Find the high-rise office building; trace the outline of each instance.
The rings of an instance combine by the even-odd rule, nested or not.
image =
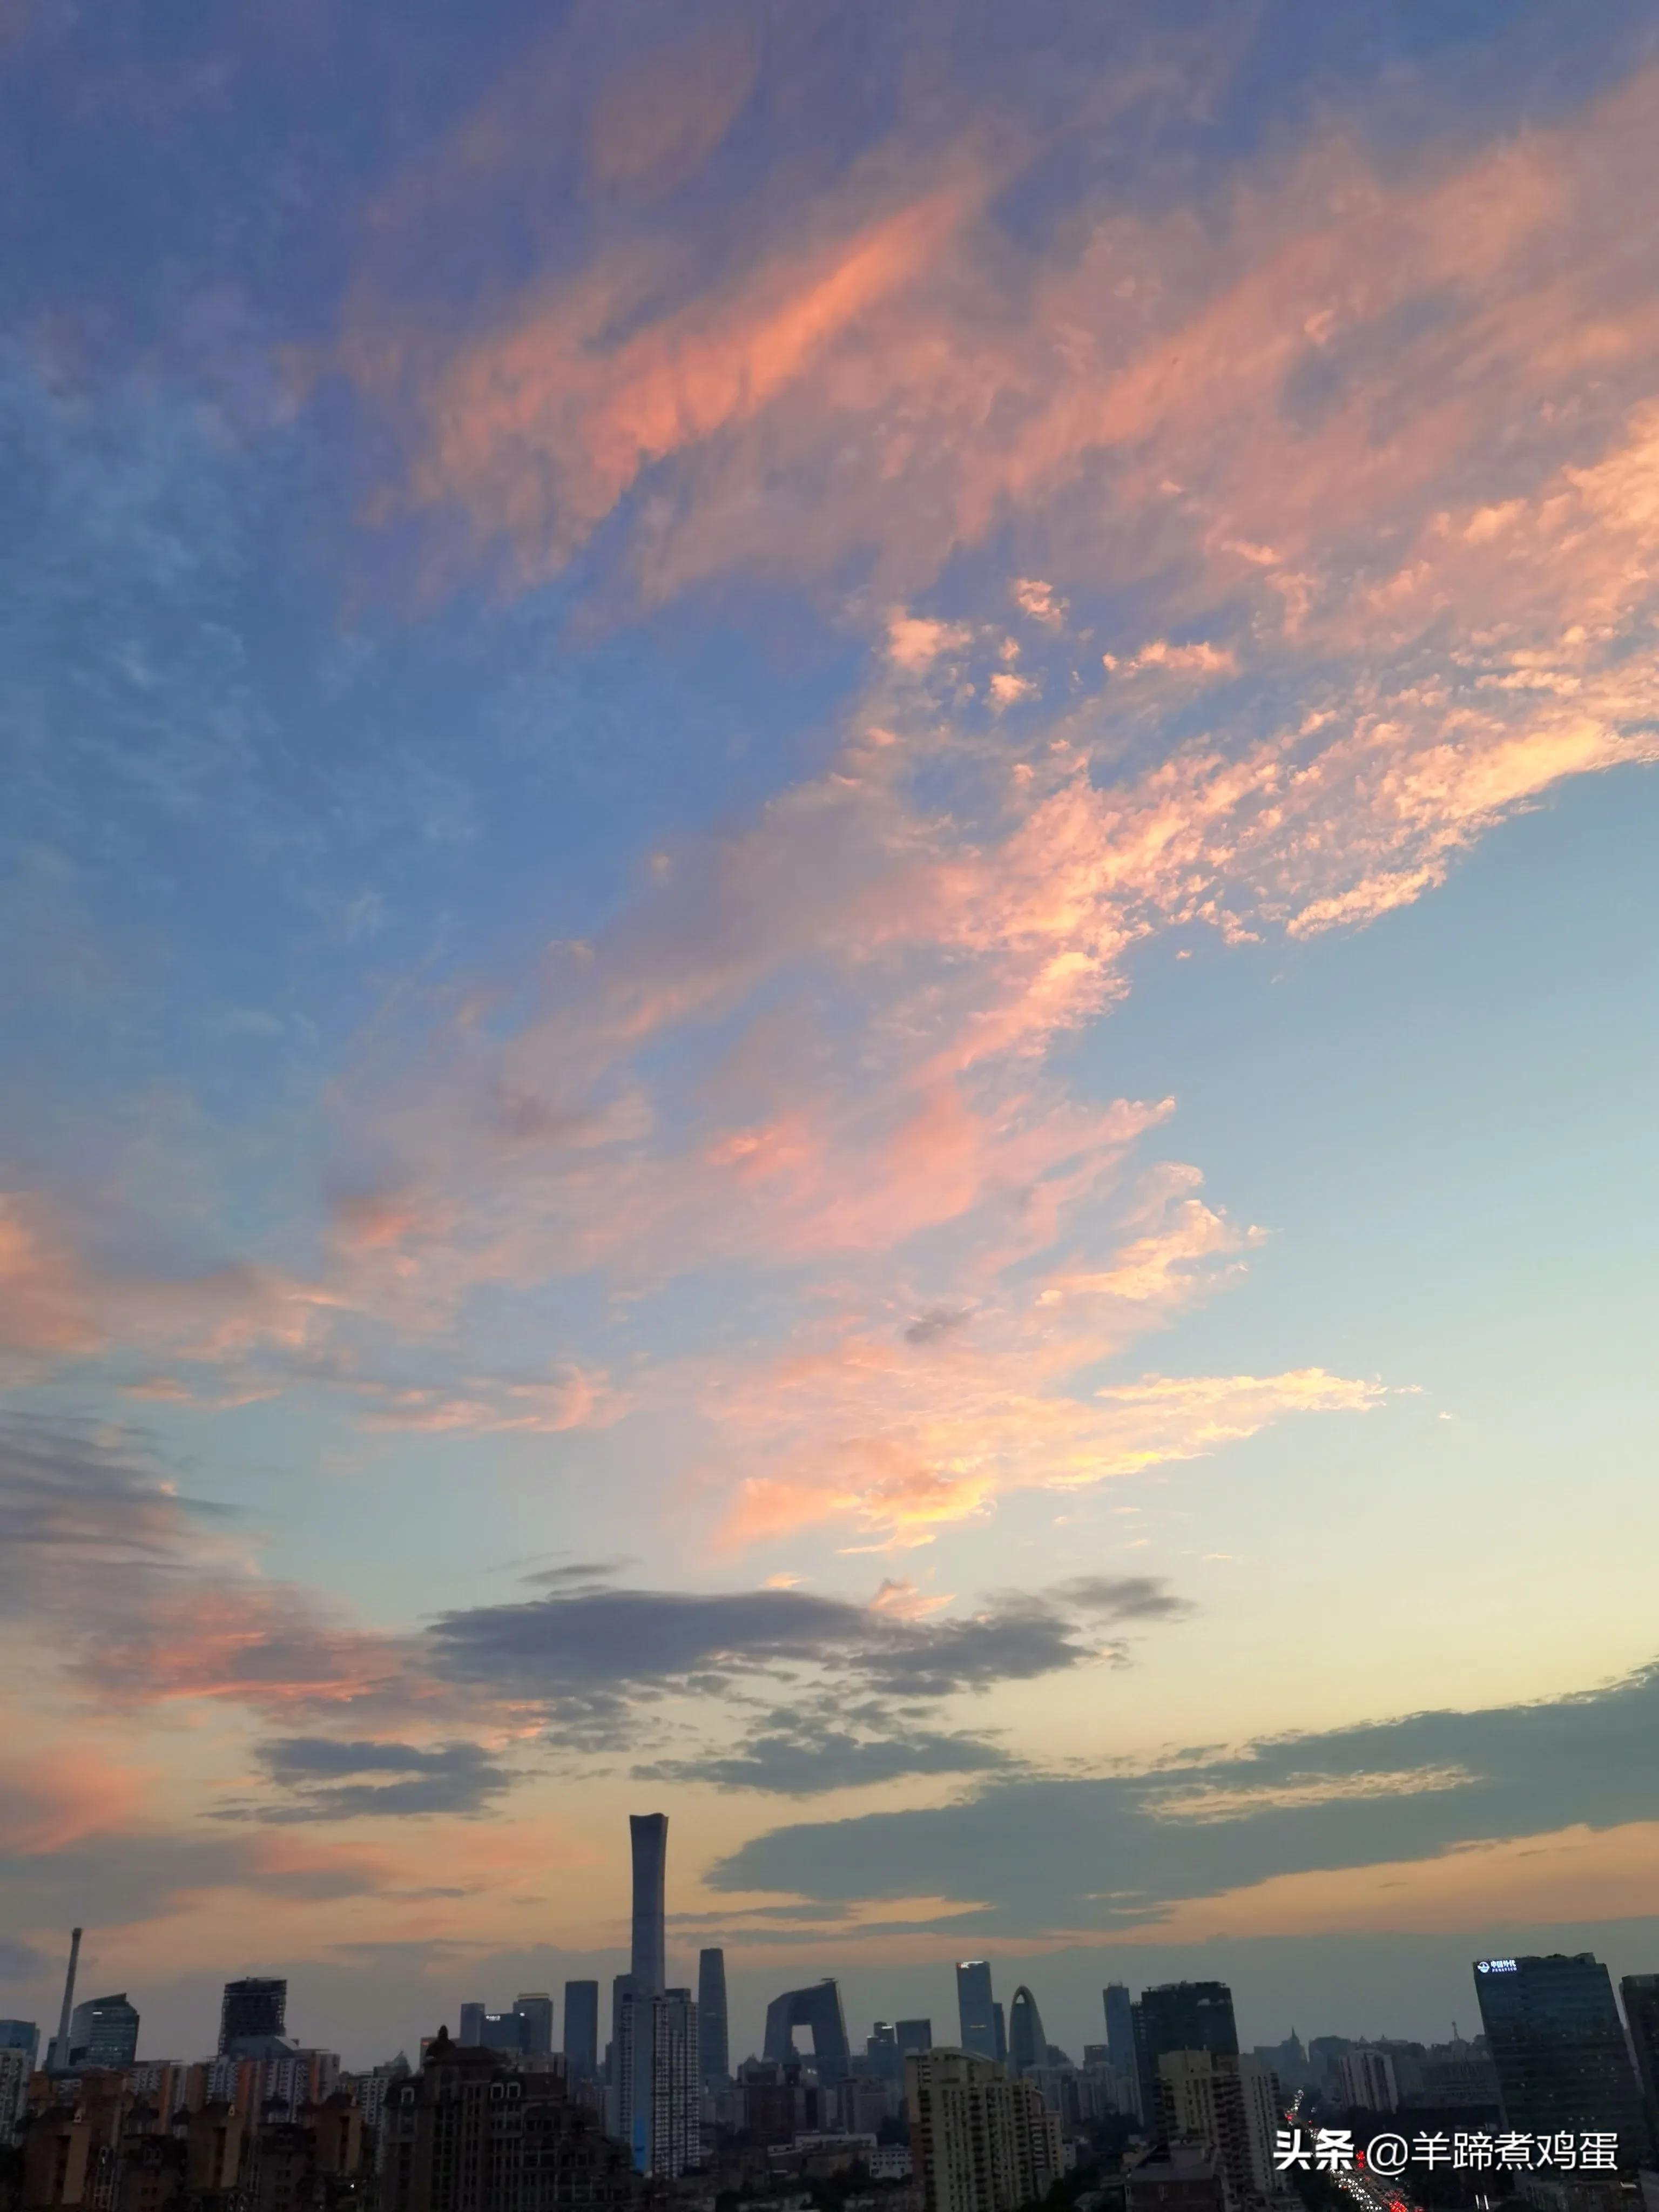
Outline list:
[[[459,2006],[457,2042],[461,2047],[476,2048],[484,2045],[483,2027],[488,2008],[482,2001],[468,2001]]]
[[[1041,2201],[1060,2173],[1060,2126],[1032,2083],[1008,2080],[995,2060],[963,2051],[935,2051],[908,2055],[905,2063],[906,2094],[910,2115],[913,2171],[921,2182],[925,2212],[1011,2212]]]
[[[654,1994],[652,1999],[652,2105],[647,2160],[644,2170],[659,2180],[677,2180],[701,2162],[698,2011],[689,1990],[677,1989]]]
[[[793,2030],[803,2026],[812,2033],[815,2068],[820,2085],[835,2086],[846,2079],[850,2069],[850,2055],[838,1984],[832,1978],[807,1987],[782,1993],[768,2005],[763,2055],[767,2061],[786,2064],[795,2057]]]
[[[1008,2017],[1008,2068],[1016,2079],[1035,2068],[1048,2066],[1048,2045],[1036,1999],[1027,1986],[1020,1985],[1012,1997]]]
[[[1587,1953],[1480,1960],[1474,1968],[1477,1997],[1498,2077],[1502,2112],[1507,2129],[1540,2133],[1568,2130],[1616,2131],[1620,2162],[1632,2166],[1648,2148],[1645,2115],[1606,1966]]]
[[[1000,2056],[989,1962],[982,1960],[958,1961],[956,1969],[961,2049],[994,2062]]]
[[[895,2039],[898,2051],[902,2055],[915,2051],[922,2051],[934,2047],[931,2019],[915,2018],[898,2021],[895,2025]]]
[[[665,1986],[665,1865],[668,1820],[665,1814],[630,1815],[633,1888],[630,1975],[639,1988],[654,1996]]]
[[[141,2016],[122,1992],[90,1999],[76,2007],[71,2017],[68,2062],[73,2067],[124,2069],[134,2062]]]
[[[1109,2063],[1121,2073],[1133,2074],[1135,2065],[1132,1999],[1127,1986],[1119,1984],[1109,1984],[1103,1991],[1103,2006]]]
[[[233,2045],[249,2039],[263,2039],[284,2036],[288,1984],[285,1978],[245,1978],[227,1983],[222,1990],[218,2051],[222,2056],[231,2052]]]
[[[720,1948],[702,1948],[699,1957],[697,2004],[699,2046],[698,2069],[701,2082],[705,2088],[723,2086],[730,2078],[727,2002],[724,1954]]]
[[[9,2019],[0,2021],[0,2050],[14,2050],[25,2051],[32,2069],[35,2062],[39,2050],[40,2032],[37,2023]]]
[[[544,1992],[520,1993],[512,2008],[522,2022],[521,2049],[528,2056],[541,2057],[550,2057],[554,2045],[554,2005],[550,1994]]]
[[[599,1983],[594,1980],[568,1981],[564,1986],[564,2049],[567,2078],[572,2085],[597,2078],[599,2055]]]
[[[512,2011],[501,2014],[485,2012],[481,2025],[480,2042],[483,2047],[507,2055],[525,2055],[528,2051],[529,2024],[515,2006]]]
[[[1158,2060],[1166,2052],[1188,2051],[1237,2056],[1238,2045],[1231,1989],[1218,1982],[1176,1982],[1146,1989],[1132,2011],[1139,2102],[1142,2117],[1149,2121],[1157,2109]]]
[[[1650,2145],[1659,2148],[1659,1974],[1642,1974],[1624,1976],[1619,1986],[1644,2106]],[[3,2036],[4,2023],[0,2023],[0,2037]]]
[[[1008,2052],[1007,2029],[1003,2003],[996,2000],[992,2006],[995,2047],[995,2057],[998,2062],[1006,2063]]]

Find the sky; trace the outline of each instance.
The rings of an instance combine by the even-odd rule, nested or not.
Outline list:
[[[228,1975],[285,1972],[294,2032],[368,2064],[457,2014],[626,1964],[628,1813],[668,1813],[671,1966],[726,1948],[738,2054],[779,1989],[836,1974],[854,2034],[900,2011],[952,2027],[951,1960],[984,1954],[1070,2050],[1101,2038],[1103,1983],[1226,1978],[1247,2039],[1471,2029],[1474,1957],[1564,1948],[1659,1970],[1659,1635],[1652,1620],[1659,953],[1659,27],[1650,7],[1485,0],[883,0],[476,1],[0,3],[0,2011],[52,2024],[69,1927],[86,1925],[82,1984],[131,1992],[149,2057],[200,2056]]]

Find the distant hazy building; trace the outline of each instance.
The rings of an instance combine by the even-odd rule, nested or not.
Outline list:
[[[538,2058],[550,2057],[554,2047],[554,2003],[550,1992],[520,1993],[515,1999],[513,2009],[522,2023],[521,2048],[526,2055]]]
[[[1003,2003],[996,2000],[992,2006],[996,2059],[1000,2063],[1006,2062],[1008,2046],[1006,2025]]]
[[[24,2051],[32,2069],[39,2057],[40,2031],[37,2023],[18,2020],[0,2020],[0,2050]]]
[[[599,2061],[599,1983],[595,1980],[572,1980],[564,1984],[564,2021],[563,2044],[567,2076],[571,2085],[595,2080]]]
[[[896,2021],[895,2025],[895,2039],[898,2051],[902,2055],[915,2051],[924,2051],[934,2046],[931,2018],[913,2018]]]
[[[636,1984],[650,1995],[659,1994],[665,1986],[665,1867],[668,1820],[665,1814],[630,1815],[633,1887],[630,1974]]]
[[[1482,2036],[1477,2044],[1461,2039],[1426,2048],[1419,2063],[1417,2094],[1424,2106],[1437,2110],[1463,2110],[1495,2116],[1500,2109],[1497,2073]],[[1412,2102],[1402,2083],[1402,2104]]]
[[[1158,2060],[1167,2052],[1188,2051],[1237,2056],[1238,2045],[1231,1989],[1218,1981],[1172,1983],[1146,1989],[1132,2011],[1141,2114],[1149,2121],[1157,2106]]]
[[[1606,1966],[1587,1953],[1480,1960],[1474,1966],[1476,1994],[1498,2078],[1504,2122],[1509,2129],[1538,2133],[1586,2130],[1617,2131],[1621,2163],[1634,2166],[1648,2148],[1645,2115]]]
[[[1390,2114],[1401,2109],[1402,2100],[1397,2069],[1393,2057],[1383,2051],[1362,2045],[1339,2057],[1337,2069],[1340,2100],[1346,2108]]]
[[[1291,2090],[1310,2085],[1313,2077],[1308,2052],[1293,2027],[1289,2037],[1278,2045],[1256,2046],[1253,2054],[1276,2074],[1283,2086]]]
[[[1017,2079],[1031,2069],[1048,2065],[1048,2045],[1036,1999],[1028,1987],[1021,1984],[1012,1997],[1008,2017],[1008,2047],[1007,2062],[1010,2071]]]
[[[1032,2083],[1009,2080],[996,2060],[966,2051],[934,2050],[906,2057],[906,2092],[910,2116],[913,2172],[921,2179],[925,2212],[1017,2212],[1044,2197],[1061,2172],[1060,2126]]]
[[[483,2027],[488,2008],[482,2001],[467,2001],[459,2006],[457,2042],[463,2047],[475,2048],[483,2045]]]
[[[763,2057],[779,2064],[794,2058],[793,2031],[804,2026],[812,2032],[815,2067],[820,2084],[832,2087],[848,2077],[850,2055],[838,1985],[833,1978],[781,1994],[769,2003],[766,2018]]]
[[[957,1962],[956,1972],[961,2048],[994,2062],[1000,2055],[990,1965],[983,1960]]]
[[[223,1985],[217,2051],[223,2055],[234,2045],[246,2039],[280,2037],[285,2035],[288,1984],[285,1978],[249,1977],[229,1982]]]
[[[706,2088],[722,2086],[731,2078],[726,1989],[724,1953],[720,1948],[702,1948],[699,1957],[697,2004],[699,2046],[698,2064],[701,2082]]]
[[[123,1992],[88,1999],[75,2008],[70,2020],[69,2064],[74,2068],[125,2069],[135,2059],[141,2017]]]

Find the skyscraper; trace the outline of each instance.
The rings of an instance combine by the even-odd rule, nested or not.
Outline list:
[[[704,1948],[700,1952],[697,2001],[698,2032],[698,2071],[701,2084],[707,2088],[724,2084],[730,2077],[726,1988],[723,1948]]]
[[[1659,2147],[1659,1974],[1624,1976],[1620,1984],[1620,1994],[1645,2109],[1650,2145]],[[4,2023],[0,2023],[0,2039],[3,2038]]]
[[[933,2040],[931,2019],[914,2018],[896,2021],[894,2031],[896,2047],[901,2054],[926,2051],[933,2047]]]
[[[87,2000],[75,2008],[70,2021],[68,2062],[73,2067],[120,2069],[131,2065],[135,2058],[141,2016],[122,1992]]]
[[[39,2049],[39,2027],[34,2022],[0,2018],[0,2050],[17,2050],[26,2052],[30,2068],[33,2066]]]
[[[963,2050],[994,2061],[1000,2057],[989,1962],[983,1960],[959,1961],[955,1968],[959,2014],[960,2046]]]
[[[811,2029],[813,2038],[813,2055],[819,2083],[830,2087],[847,2079],[850,2056],[838,1985],[832,1978],[807,1987],[782,1993],[768,2005],[763,2057],[777,2063],[787,2063],[794,2057],[793,2030],[801,2026]]]
[[[633,1886],[632,1936],[630,1975],[638,1986],[651,1995],[660,1993],[665,1986],[665,1862],[668,1820],[665,1814],[630,1815]]]
[[[1036,2002],[1028,1987],[1021,1984],[1013,1996],[1008,2018],[1008,2066],[1016,2079],[1032,2068],[1048,2065],[1048,2045]]]
[[[1135,2070],[1134,2037],[1131,1996],[1127,1986],[1115,1983],[1108,1984],[1103,1992],[1103,2004],[1109,2062],[1115,2069],[1132,2076]]]
[[[1150,2122],[1157,2109],[1158,2060],[1166,2052],[1188,2051],[1237,2056],[1238,2046],[1231,1989],[1220,1983],[1206,1981],[1166,1984],[1145,1990],[1132,2012],[1136,2052],[1136,2068],[1142,2117]]]
[[[233,2045],[245,2039],[281,2037],[284,2034],[288,1984],[285,1978],[243,1978],[223,1985],[218,2045],[219,2055],[229,2054]]]
[[[554,2036],[554,2006],[550,1995],[544,1992],[520,1993],[512,2008],[523,2024],[520,2047],[526,2055],[540,2057],[552,2054]]]
[[[574,2086],[580,2081],[592,2081],[597,2077],[599,2052],[599,1983],[594,1980],[568,1981],[564,1986],[564,2051],[568,2081]]]
[[[480,2000],[462,2002],[459,2008],[457,2041],[461,2047],[480,2047],[484,2043],[484,2023],[487,2014],[487,2005]]]
[[[1540,2133],[1571,2130],[1615,2130],[1621,2164],[1633,2166],[1648,2148],[1645,2117],[1606,1966],[1589,1953],[1484,1960],[1474,1964],[1476,1993],[1492,2055],[1497,2067],[1503,2116],[1508,2129]]]

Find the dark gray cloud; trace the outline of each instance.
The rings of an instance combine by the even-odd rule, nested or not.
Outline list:
[[[1088,1779],[1024,1776],[992,1779],[952,1807],[781,1827],[757,1838],[715,1868],[708,1879],[719,1889],[782,1892],[828,1903],[922,1894],[986,1902],[984,1912],[951,1926],[1011,1933],[1154,1923],[1170,1904],[1285,1874],[1424,1858],[1476,1841],[1522,1837],[1583,1822],[1595,1828],[1659,1817],[1659,1663],[1597,1692],[1550,1702],[1475,1711],[1436,1711],[1317,1735],[1262,1741],[1241,1753],[1182,1756],[1149,1773]]]
[[[639,1707],[672,1693],[740,1701],[745,1682],[811,1675],[868,1699],[921,1701],[910,1714],[871,1706],[854,1726],[840,1709],[805,1729],[800,1708],[755,1729],[742,1745],[664,1759],[640,1771],[656,1778],[708,1778],[738,1787],[806,1794],[912,1773],[976,1773],[1006,1768],[1009,1756],[981,1738],[914,1726],[929,1702],[1123,1656],[1121,1643],[1102,1643],[1103,1624],[1160,1623],[1191,1609],[1153,1578],[1081,1578],[1055,1592],[1002,1595],[974,1616],[926,1619],[791,1588],[702,1594],[583,1585],[525,1601],[443,1614],[428,1631],[424,1662],[446,1685],[544,1705],[550,1740],[569,1751],[604,1752],[627,1741]]]
[[[863,1731],[806,1723],[787,1713],[772,1716],[770,1723],[750,1733],[738,1749],[724,1754],[659,1760],[631,1770],[636,1780],[703,1783],[720,1787],[805,1796],[927,1774],[975,1774],[1008,1769],[1020,1763],[1001,1746],[968,1733],[939,1732],[905,1727],[896,1721],[868,1723]]]
[[[1115,1577],[1085,1575],[1054,1585],[1048,1595],[1054,1601],[1071,1606],[1086,1616],[1114,1621],[1171,1620],[1187,1617],[1196,1609],[1191,1602],[1170,1592],[1161,1578],[1150,1577]]]
[[[230,1808],[224,1816],[285,1823],[358,1818],[471,1814],[483,1810],[513,1785],[516,1777],[476,1745],[461,1741],[426,1749],[397,1741],[346,1741],[322,1736],[276,1739],[259,1747],[258,1756],[273,1781],[291,1794],[291,1802],[275,1807],[250,1805]]]
[[[552,1590],[578,1590],[603,1585],[635,1561],[627,1554],[606,1559],[576,1561],[524,1574],[520,1580]]]
[[[914,1345],[923,1345],[934,1341],[963,1326],[971,1317],[969,1311],[936,1307],[920,1316],[907,1327],[902,1333],[905,1340]]]
[[[85,1602],[94,1583],[111,1598],[138,1596],[133,1578],[179,1574],[200,1561],[210,1523],[227,1518],[227,1509],[182,1496],[162,1486],[131,1441],[113,1440],[89,1422],[12,1414],[0,1424],[0,1611],[44,1611],[67,1601]]]

